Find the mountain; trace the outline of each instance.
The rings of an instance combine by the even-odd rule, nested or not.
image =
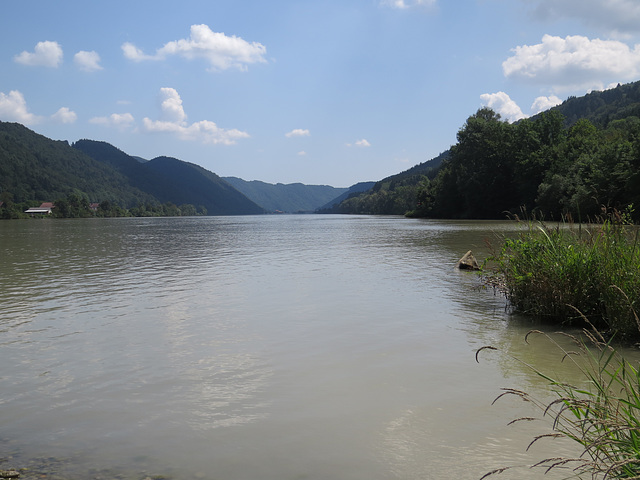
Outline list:
[[[351,194],[340,202],[332,202],[332,205],[323,207],[320,213],[379,214],[402,215],[416,207],[416,198],[420,183],[426,178],[431,178],[435,177],[442,163],[449,155],[449,151],[445,151],[433,159],[419,164],[409,169],[376,182],[372,187],[360,193]]]
[[[260,181],[248,181],[235,177],[223,177],[227,182],[254,202],[270,212],[283,212],[290,213],[313,212],[327,203],[335,199],[350,189],[344,188],[339,188],[323,185],[306,185],[301,183],[287,184],[271,184]]]
[[[65,141],[54,141],[36,133],[22,125],[16,123],[0,122],[0,191],[11,194],[15,202],[51,201],[65,196],[75,190],[79,190],[87,194],[91,201],[99,202],[105,200],[120,204],[133,205],[139,203],[156,201],[154,196],[130,184],[126,176],[108,165],[98,162],[79,150],[73,148]]]
[[[569,127],[575,124],[579,119],[585,119],[601,128],[606,128],[611,121],[624,119],[631,116],[640,117],[640,81],[631,83],[622,85],[620,84],[614,88],[602,91],[594,91],[581,97],[571,96],[561,104],[550,109],[550,111],[556,111],[562,114],[565,120],[565,126]],[[531,118],[536,119],[540,114]]]
[[[338,205],[346,199],[351,198],[369,190],[375,186],[376,182],[360,182],[348,188],[346,192],[328,202],[317,209],[318,213],[325,213],[331,211],[332,208]]]
[[[73,144],[73,148],[83,152],[95,160],[113,168],[125,177],[130,185],[148,193],[162,203],[171,202],[177,205],[187,204],[206,207],[208,215],[228,215],[261,214],[266,212],[260,207],[215,174],[197,165],[169,157],[159,157],[141,163],[138,157],[130,156],[108,143],[90,140],[80,140]]]

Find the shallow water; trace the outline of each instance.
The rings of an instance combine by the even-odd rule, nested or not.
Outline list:
[[[536,324],[508,313],[504,298],[480,287],[476,275],[454,270],[455,261],[471,248],[481,261],[488,255],[485,238],[495,243],[518,228],[513,223],[435,221],[387,217],[310,215],[141,219],[36,220],[0,222],[0,438],[0,454],[16,467],[38,457],[64,458],[57,470],[67,478],[88,478],[90,471],[135,478],[158,474],[184,479],[413,479],[436,478],[476,479],[491,470],[574,450],[558,442],[525,450],[534,435],[550,430],[545,423],[506,426],[511,419],[530,413],[522,402],[506,398],[491,406],[501,387],[523,388],[546,397],[545,383],[504,353],[524,357],[544,369],[571,375],[558,353],[540,338],[524,344],[524,334]],[[540,478],[543,472],[520,468],[497,478]],[[502,350],[482,352],[480,365],[475,361],[475,350],[488,343]]]

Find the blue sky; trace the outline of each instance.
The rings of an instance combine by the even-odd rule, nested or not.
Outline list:
[[[486,104],[511,121],[534,114],[572,96],[640,79],[640,2],[634,0],[239,0],[128,1],[22,0],[4,3],[0,27],[0,120],[19,122],[48,137],[73,142],[84,137],[108,142],[128,153],[149,159],[163,154],[198,164],[220,175],[268,182],[322,184],[343,187],[362,181],[378,180],[430,159],[451,146],[468,116]]]

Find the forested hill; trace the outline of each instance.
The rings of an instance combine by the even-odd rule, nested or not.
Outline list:
[[[73,148],[65,141],[54,141],[36,133],[20,124],[14,123],[0,122],[0,190],[7,199],[9,195],[17,203],[51,201],[61,198],[74,191],[78,190],[88,194],[92,202],[105,200],[129,205],[157,201],[152,195],[130,184],[125,176],[112,168],[91,158],[82,152]]]
[[[338,197],[349,190],[348,188],[340,188],[324,185],[307,185],[299,183],[287,184],[271,184],[256,180],[248,181],[235,177],[223,177],[226,181],[253,201],[271,212],[302,213],[312,212]]]
[[[355,191],[339,202],[335,202],[322,208],[319,213],[381,214],[403,215],[415,208],[418,190],[422,182],[426,179],[435,177],[441,164],[449,156],[449,151],[445,151],[433,159],[419,164],[407,170],[374,183],[371,187],[363,191]]]
[[[411,177],[404,173],[376,184],[373,189],[357,197],[346,200],[333,210],[344,213],[403,214],[422,217],[455,218],[501,218],[524,211],[553,219],[569,214],[576,220],[592,219],[606,210],[626,211],[636,221],[640,220],[640,212],[633,212],[634,205],[640,205],[640,81],[607,90],[568,99],[560,105],[533,117],[511,124],[503,120],[492,109],[482,108],[468,118],[457,134],[457,142],[443,156],[441,165],[428,173]]]
[[[570,97],[561,104],[551,109],[562,114],[565,120],[565,126],[569,127],[573,125],[580,119],[586,119],[598,127],[606,128],[611,121],[623,119],[631,116],[640,117],[640,81],[628,84],[619,85],[615,88],[602,91],[594,91],[582,97]],[[533,117],[534,121],[538,117]]]
[[[214,173],[194,164],[168,157],[159,157],[146,162],[140,162],[137,158],[130,156],[108,143],[90,140],[80,140],[73,144],[73,148],[82,151],[96,160],[113,168],[126,177],[129,184],[148,193],[162,203],[171,202],[177,205],[190,204],[197,207],[204,206],[209,215],[232,215],[265,213],[264,209],[257,205]]]

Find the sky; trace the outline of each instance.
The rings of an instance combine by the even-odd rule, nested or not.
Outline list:
[[[92,139],[107,142],[129,154],[149,159],[166,154],[199,165],[217,174],[273,183],[297,183],[346,187],[362,181],[376,181],[431,159],[455,144],[457,132],[480,107],[489,106],[510,122],[541,112],[568,98],[640,79],[640,0],[214,0],[150,1],[4,0],[0,24],[0,120],[20,123],[54,140]]]

